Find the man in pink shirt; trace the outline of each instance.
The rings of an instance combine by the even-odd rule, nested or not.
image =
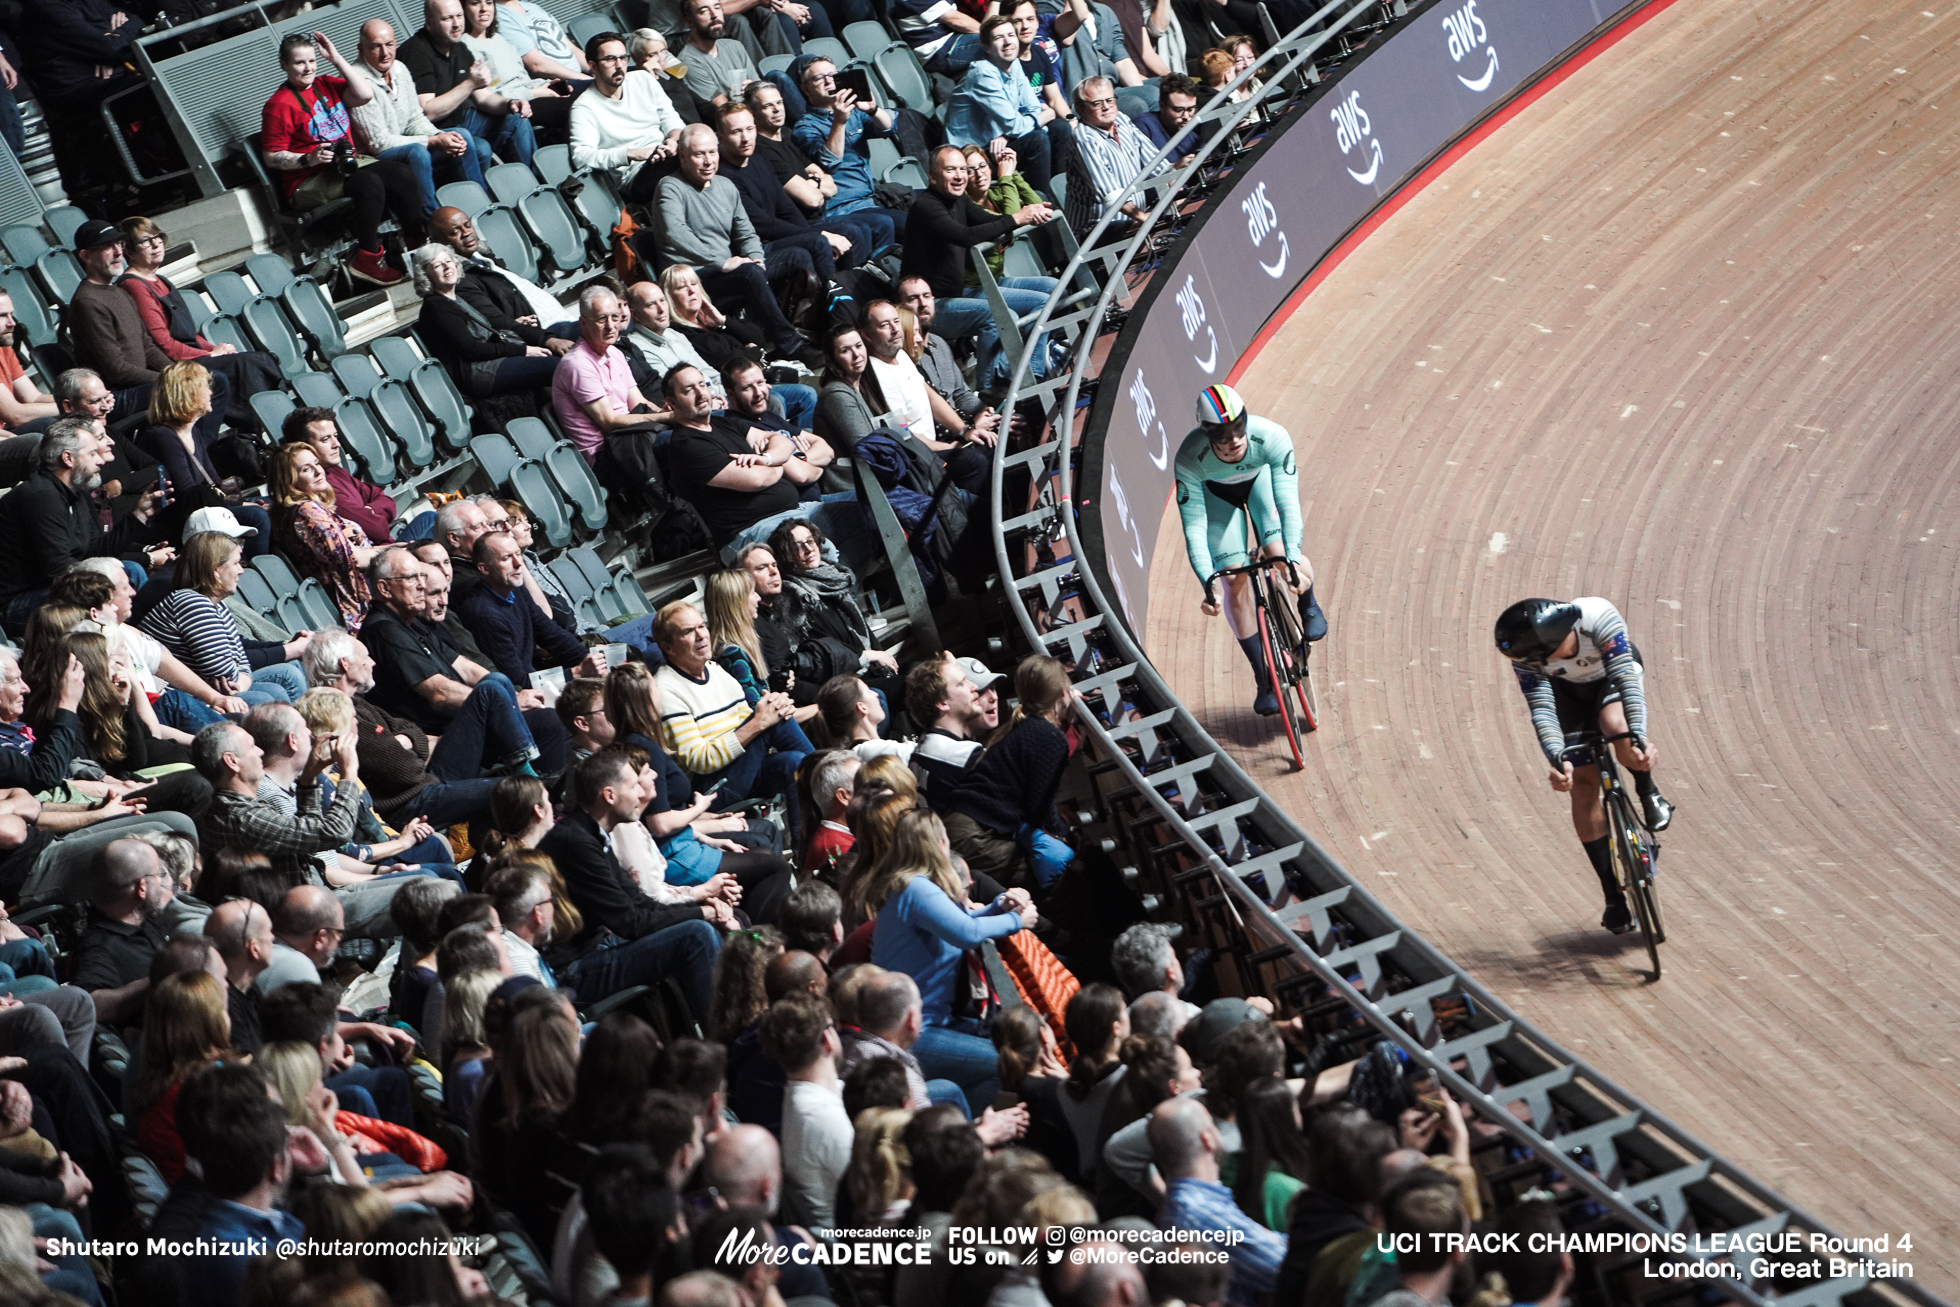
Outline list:
[[[553,406],[562,428],[589,462],[595,458],[609,433],[669,423],[672,415],[668,409],[652,407],[634,383],[626,358],[615,346],[628,319],[617,296],[602,286],[589,286],[579,299],[579,343],[564,354],[552,380]]]
[[[337,426],[332,412],[326,408],[301,406],[290,412],[282,422],[281,435],[284,444],[306,443],[318,457],[335,496],[335,515],[361,526],[371,542],[384,543],[393,539],[397,511],[394,500],[378,487],[354,476],[344,464]],[[421,531],[405,531],[402,538],[413,539],[427,536],[427,523],[418,521]],[[422,515],[432,521],[432,513]]]

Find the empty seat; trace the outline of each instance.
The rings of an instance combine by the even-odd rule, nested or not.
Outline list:
[[[389,335],[376,338],[370,342],[368,348],[373,358],[387,375],[405,380],[411,377],[424,360],[406,336]]]
[[[44,215],[44,223],[53,235],[55,246],[65,248],[71,246],[76,232],[87,219],[87,215],[80,209],[73,206],[65,205],[48,209]]]
[[[0,230],[0,249],[4,249],[9,262],[18,265],[31,265],[48,250],[54,247],[42,228],[35,224],[17,224]]]
[[[583,526],[594,534],[605,529],[609,519],[606,494],[583,455],[570,444],[561,443],[549,452],[543,462],[566,500],[577,512]]]
[[[543,461],[560,441],[540,418],[521,417],[510,420],[506,428],[506,434],[521,457]]]
[[[286,559],[276,551],[256,556],[250,564],[266,581],[275,595],[282,598],[297,596],[300,586],[300,578]]]
[[[539,254],[518,218],[516,211],[499,205],[475,216],[475,224],[479,237],[493,255],[514,273],[531,281],[538,281]]]
[[[273,354],[288,377],[293,377],[310,370],[306,347],[278,299],[261,296],[250,302],[243,311],[242,320],[248,332],[258,343],[258,348]]]
[[[893,42],[877,53],[873,62],[882,80],[905,106],[926,114],[932,113],[934,105],[930,81],[915,52],[902,42]]]
[[[562,197],[555,190],[538,190],[519,201],[517,211],[530,235],[560,276],[575,273],[585,265],[587,258],[586,235]]]
[[[199,331],[205,338],[215,344],[230,344],[238,351],[248,351],[258,349],[237,319],[230,315],[221,313],[202,325]]]
[[[510,471],[510,488],[538,525],[538,531],[552,547],[564,547],[573,539],[570,510],[553,477],[542,463],[526,459],[518,462]]]
[[[868,151],[868,161],[873,177],[882,177],[905,157],[901,154],[895,141],[888,137],[868,137],[865,141]]]
[[[847,24],[842,34],[842,38],[856,58],[863,60],[873,59],[881,51],[892,43],[893,37],[880,23],[869,21],[861,21]]]
[[[489,190],[497,203],[507,205],[515,205],[525,196],[539,189],[539,182],[536,174],[526,165],[515,163],[494,165],[484,176]]]
[[[298,406],[292,396],[281,390],[265,390],[252,393],[248,401],[253,412],[268,433],[275,439],[279,439],[285,418]]]
[[[280,613],[280,598],[274,592],[263,575],[249,568],[242,571],[238,581],[238,596],[255,611],[265,616],[284,629],[288,636],[295,630],[311,628],[290,623]]]
[[[237,272],[227,270],[209,274],[204,278],[203,289],[222,312],[235,317],[241,315],[244,309],[257,295]]]
[[[534,154],[533,163],[547,185],[556,186],[574,173],[568,145],[559,144],[541,147]]]
[[[417,404],[407,382],[390,377],[378,384],[367,399],[385,429],[393,435],[411,471],[428,466],[435,461],[434,429]]]
[[[328,627],[341,625],[343,618],[331,595],[318,579],[308,578],[302,582],[296,599],[299,608],[306,619],[301,629],[317,631]]]
[[[852,53],[844,42],[833,37],[819,37],[803,40],[803,52],[805,56],[814,56],[831,60],[839,69],[851,63]]]
[[[261,294],[272,296],[281,295],[287,286],[296,279],[293,270],[285,260],[274,254],[262,253],[252,255],[246,262],[246,271],[258,288]]]
[[[471,413],[458,389],[442,364],[434,360],[426,360],[414,371],[408,382],[416,398],[435,425],[438,437],[446,448],[453,452],[459,452],[468,447],[471,431]]]
[[[879,176],[879,180],[908,186],[918,189],[923,189],[929,184],[926,173],[917,160],[907,156],[900,158]]]
[[[571,205],[593,235],[597,236],[602,247],[610,246],[613,229],[618,222],[622,206],[610,187],[592,180],[583,185]]]
[[[309,406],[335,409],[342,401],[344,396],[339,385],[331,375],[314,371],[307,371],[290,379],[299,403]]]
[[[365,469],[365,479],[378,486],[392,485],[396,479],[396,464],[390,445],[365,400],[350,398],[342,401],[334,410],[344,450],[352,450]]]
[[[459,208],[473,219],[492,206],[493,201],[483,187],[472,181],[459,181],[445,184],[437,189],[438,205]]]
[[[510,441],[502,435],[487,434],[473,437],[469,443],[472,454],[494,487],[502,489],[508,485],[511,473],[521,458]]]
[[[322,357],[330,361],[346,351],[345,326],[325,289],[310,276],[291,278],[278,294],[290,318]]]
[[[84,280],[84,272],[75,255],[68,250],[48,249],[35,259],[33,265],[37,277],[54,302],[65,305],[72,300],[74,293]]]
[[[334,376],[347,394],[366,399],[384,376],[370,355],[348,351],[332,359],[331,366]]]
[[[651,611],[637,582],[631,581],[631,572],[622,572],[623,577],[629,582],[629,589],[621,589],[618,579],[611,573],[591,547],[582,547],[568,551],[564,555],[593,589],[598,605],[609,624],[617,624]]]
[[[758,70],[764,77],[773,72],[781,72],[786,73],[795,60],[796,56],[790,55],[771,55],[763,58],[758,65]]]
[[[599,596],[569,552],[546,564],[547,569],[564,589],[573,606],[580,625],[602,628],[617,624],[608,606],[601,603]]]

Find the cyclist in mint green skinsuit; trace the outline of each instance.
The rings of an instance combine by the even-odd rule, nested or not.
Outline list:
[[[1314,597],[1312,565],[1302,552],[1302,525],[1294,451],[1289,434],[1280,425],[1247,413],[1241,397],[1228,385],[1205,387],[1197,401],[1198,426],[1184,438],[1175,461],[1177,497],[1190,562],[1202,582],[1219,570],[1247,565],[1245,514],[1250,513],[1263,557],[1285,557],[1295,564],[1297,583],[1282,568],[1272,574],[1299,595],[1300,614],[1307,644],[1324,638],[1328,625]],[[1222,577],[1228,621],[1255,674],[1257,714],[1272,715],[1279,711],[1259,639],[1247,576]],[[1207,601],[1200,606],[1208,618],[1218,616],[1221,605]]]

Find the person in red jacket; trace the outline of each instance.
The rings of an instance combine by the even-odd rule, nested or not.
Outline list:
[[[387,265],[378,228],[385,211],[393,213],[413,247],[425,241],[420,185],[410,167],[398,161],[374,158],[357,167],[349,109],[369,103],[374,91],[364,74],[343,58],[322,33],[291,32],[280,42],[279,59],[287,80],[268,99],[262,113],[262,158],[268,169],[281,175],[283,195],[300,212],[345,197],[353,201],[348,221],[359,245],[347,268],[353,276],[383,287],[402,282],[404,273]],[[317,76],[317,58],[324,56],[340,76]]]

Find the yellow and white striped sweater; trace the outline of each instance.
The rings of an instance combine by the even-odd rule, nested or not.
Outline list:
[[[663,745],[686,772],[693,776],[707,775],[730,765],[744,750],[735,732],[753,713],[740,684],[717,663],[709,661],[700,680],[685,676],[671,665],[664,665],[655,672],[664,712],[661,718]]]

